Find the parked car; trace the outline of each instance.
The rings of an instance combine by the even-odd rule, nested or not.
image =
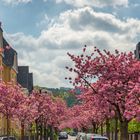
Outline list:
[[[13,136],[8,136],[10,137],[4,136],[0,136],[0,140],[15,140],[17,139]]]
[[[77,140],[86,140],[86,134],[82,132],[78,132],[76,139]]]
[[[74,131],[68,133],[70,134],[68,135],[73,136],[77,136],[77,133]]]
[[[59,140],[63,139],[67,140],[65,139],[68,139],[68,135],[67,132],[60,132],[59,135]]]
[[[104,136],[102,136],[98,134],[95,134],[89,133],[87,134],[86,135],[86,140],[108,140],[108,138]]]
[[[92,136],[90,140],[108,140],[108,138],[103,136],[101,136],[95,135],[97,136]]]

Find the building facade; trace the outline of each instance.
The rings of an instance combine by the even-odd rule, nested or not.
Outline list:
[[[28,92],[31,93],[33,89],[33,73],[29,73],[29,66],[18,66],[18,70],[17,79],[18,83],[25,89],[27,89]]]
[[[4,81],[5,83],[10,82],[14,82],[12,83],[17,84],[17,75],[18,71],[17,71],[18,69],[17,68],[18,64],[17,59],[17,52],[11,47],[10,46],[6,40],[5,40],[3,36],[3,32],[1,28],[0,29],[0,72],[1,70],[0,75],[0,80]]]
[[[33,74],[31,73],[29,73],[29,68],[30,67],[24,68],[28,70],[26,72],[26,70],[22,73],[20,69],[20,67],[18,67],[18,59],[16,50],[13,49],[3,36],[3,31],[1,27],[0,25],[0,81],[7,83],[10,82],[13,84],[20,84],[21,86],[27,94],[33,90]],[[6,118],[1,115],[0,116],[0,134],[2,135],[6,133],[7,126],[6,123]],[[11,128],[14,128],[16,127],[16,124],[9,121]],[[26,78],[24,77],[26,74]],[[12,132],[13,129],[11,129]],[[20,76],[20,81],[19,79]]]
[[[140,60],[140,41],[136,46],[135,55],[138,60]]]

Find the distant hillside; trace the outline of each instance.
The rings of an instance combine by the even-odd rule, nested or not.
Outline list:
[[[45,91],[49,93],[53,94],[53,96],[60,97],[64,99],[69,107],[73,106],[77,101],[76,96],[73,94],[69,92],[73,89],[72,88],[64,87],[57,88],[53,88],[41,87],[37,86],[34,88],[37,88]]]
[[[55,94],[62,92],[70,92],[68,91],[72,90],[72,88],[62,87],[58,88],[45,88],[50,91],[51,91]]]

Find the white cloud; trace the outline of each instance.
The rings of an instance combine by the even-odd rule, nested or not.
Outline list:
[[[113,6],[127,6],[128,4],[128,0],[54,0],[57,2],[55,3],[60,3],[65,2],[67,4],[72,5],[76,7],[92,6],[98,7]]]
[[[0,0],[6,4],[13,5],[17,5],[21,3],[26,3],[24,4],[31,2],[33,0]]]
[[[70,10],[60,14],[60,15],[57,19],[53,19],[54,23],[49,28],[45,29],[41,32],[40,36],[36,38],[32,36],[26,36],[22,33],[18,33],[9,35],[9,38],[12,42],[18,52],[19,60],[19,65],[29,65],[31,70],[34,74],[35,84],[44,86],[53,87],[68,86],[69,84],[64,79],[64,77],[70,76],[68,72],[63,68],[67,65],[71,66],[73,65],[66,53],[70,52],[75,54],[80,52],[81,48],[86,44],[90,46],[96,46],[102,49],[114,50],[117,49],[121,51],[132,51],[135,49],[135,45],[139,39],[140,33],[140,20],[136,19],[130,18],[124,20],[118,19],[115,15],[105,13],[97,12],[90,8],[87,7],[74,10]]]
[[[37,27],[46,27],[47,24],[49,28],[49,26],[50,26],[53,21],[51,21],[53,20],[49,18],[47,14],[45,14],[44,17],[45,18],[37,23],[36,24]]]

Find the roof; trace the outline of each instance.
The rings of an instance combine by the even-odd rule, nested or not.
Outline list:
[[[0,23],[0,29],[3,33],[3,31],[1,27],[1,21]]]
[[[101,140],[101,138],[105,140],[108,140],[108,138],[100,135],[94,135],[91,137],[96,138],[100,138]]]
[[[101,134],[88,133],[89,134],[85,134],[89,137],[96,138],[101,138],[105,140],[108,140],[108,138],[104,136],[99,135]]]
[[[12,48],[11,47],[7,49],[7,46],[9,46],[8,42],[3,38],[3,46],[4,50],[3,55],[3,60],[4,64],[10,67],[12,67],[14,64],[14,55],[18,53]]]

